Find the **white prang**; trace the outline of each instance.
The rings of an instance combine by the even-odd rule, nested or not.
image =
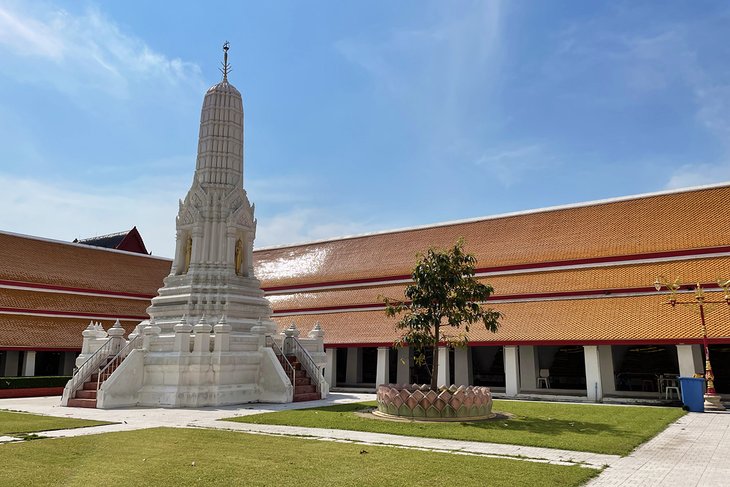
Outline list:
[[[97,408],[130,406],[195,407],[258,402],[289,402],[293,400],[294,387],[266,338],[277,329],[271,318],[271,308],[253,272],[253,245],[256,229],[254,210],[243,187],[243,107],[241,95],[225,78],[207,91],[202,107],[197,162],[192,186],[180,204],[176,224],[176,250],[170,274],[147,310],[151,320],[143,321],[118,350],[128,344],[129,353],[97,392]],[[322,333],[318,326],[307,338],[298,339],[321,371],[325,361]],[[89,329],[84,332],[84,348],[77,362],[78,367],[93,355],[108,338],[103,331]],[[75,392],[70,390],[64,393],[64,405]],[[328,387],[323,383],[322,396],[326,397]]]
[[[191,188],[180,205],[176,223],[176,251],[170,275],[164,280],[164,286],[147,311],[161,329],[162,335],[171,334],[184,315],[192,325],[198,323],[204,317],[214,325],[224,314],[233,334],[247,333],[260,321],[268,333],[274,332],[275,324],[270,320],[271,309],[253,273],[252,253],[256,227],[254,208],[250,203],[243,187],[243,114],[242,99],[238,90],[225,80],[207,90],[202,109],[196,169]]]

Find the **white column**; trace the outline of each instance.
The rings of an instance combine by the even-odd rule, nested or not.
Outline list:
[[[185,263],[184,264],[185,256],[184,247],[186,243],[184,235],[182,231],[178,230],[176,234],[176,243],[175,256],[171,270],[172,275],[179,274],[183,272]]]
[[[520,368],[519,351],[517,346],[504,346],[503,352],[505,377],[505,392],[508,397],[514,397],[520,392]]]
[[[24,352],[22,372],[22,376],[34,376],[35,372],[36,351],[27,351]]]
[[[325,375],[325,379],[331,388],[336,386],[337,354],[337,348],[329,348],[325,350],[326,356]]]
[[[378,347],[377,352],[376,388],[380,385],[389,383],[389,347]]]
[[[10,377],[14,377],[19,375],[18,367],[19,357],[19,352],[10,350],[6,352],[6,358],[5,369],[2,374],[3,376]]]
[[[357,348],[351,347],[347,349],[346,379],[346,383],[351,385],[359,382],[359,354],[359,349]]]
[[[602,401],[603,396],[603,389],[601,379],[601,363],[599,355],[599,351],[597,346],[584,346],[585,367],[586,377],[587,396],[589,400],[596,402]]]
[[[471,385],[473,381],[472,375],[471,358],[471,349],[466,346],[462,347],[458,347],[454,349],[454,381],[455,385]]]
[[[533,390],[537,389],[537,371],[538,363],[535,346],[519,346],[519,367],[521,388],[528,390]]]
[[[253,254],[253,238],[251,234],[247,234],[245,242],[245,246],[243,250],[245,253],[245,268],[241,271],[248,277],[254,277]]]
[[[609,345],[598,345],[598,351],[600,363],[601,382],[603,386],[603,394],[612,394],[616,392],[615,385],[615,376],[613,362],[612,347]]]
[[[449,349],[445,347],[438,347],[438,362],[437,381],[437,385],[440,386],[444,385],[446,386],[450,385],[450,374],[449,353]]]
[[[685,377],[691,377],[695,374],[702,374],[704,371],[702,349],[700,345],[676,345],[678,359],[680,376]]]
[[[76,352],[65,352],[64,354],[62,375],[66,375],[69,376],[73,374],[73,370],[75,363]]]
[[[396,379],[398,384],[406,384],[410,383],[410,347],[398,347],[397,350],[398,355],[397,372],[397,377]]]

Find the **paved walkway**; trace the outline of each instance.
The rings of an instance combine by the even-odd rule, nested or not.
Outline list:
[[[610,465],[599,477],[588,484],[592,487],[599,486],[655,486],[662,485],[678,487],[691,486],[730,486],[730,412],[708,412],[704,413],[689,413],[631,454]]]
[[[223,429],[258,434],[307,437],[314,440],[347,442],[368,445],[382,445],[440,452],[508,458],[565,465],[577,464],[590,468],[609,467],[589,486],[617,486],[662,485],[681,486],[730,485],[730,413],[689,413],[627,457],[533,447],[464,441],[421,438],[384,434],[328,429],[252,424],[218,421],[222,418],[274,411],[374,400],[374,394],[339,393],[330,395],[327,400],[290,404],[262,404],[209,408],[177,410],[158,408],[144,408],[103,410],[59,407],[59,397],[0,399],[0,409],[14,410],[55,416],[112,421],[118,424],[93,427],[42,432],[37,434],[49,437],[67,437],[157,427],[193,427]],[[14,438],[0,437],[0,442],[16,440]]]

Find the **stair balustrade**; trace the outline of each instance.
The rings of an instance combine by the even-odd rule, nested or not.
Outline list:
[[[93,374],[98,371],[103,362],[108,359],[109,356],[113,356],[117,354],[121,344],[116,338],[110,338],[95,352],[79,367],[75,371],[69,383],[65,386],[62,401],[62,405],[67,405],[68,401],[83,384],[88,381]]]
[[[323,390],[326,382],[320,367],[314,361],[310,354],[298,339],[293,336],[285,336],[283,344],[284,355],[294,355],[302,366],[312,381],[317,393],[322,397]]]
[[[272,348],[275,354],[282,366],[293,387],[297,386],[296,385],[296,370],[292,364],[289,361],[286,356],[276,342],[271,336],[267,335],[266,338],[266,346]]]
[[[101,364],[99,365],[96,390],[98,392],[102,383],[111,376],[111,375],[133,349],[141,349],[143,341],[142,335],[138,335],[127,342],[125,346],[120,349],[105,365]]]

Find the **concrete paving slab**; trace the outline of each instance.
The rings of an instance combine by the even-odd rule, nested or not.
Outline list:
[[[730,486],[730,463],[727,459],[730,452],[730,412],[708,412],[704,413],[689,413],[671,425],[664,431],[629,455],[613,463],[598,477],[588,483],[590,487],[607,486],[635,486],[640,485],[663,486]]]

